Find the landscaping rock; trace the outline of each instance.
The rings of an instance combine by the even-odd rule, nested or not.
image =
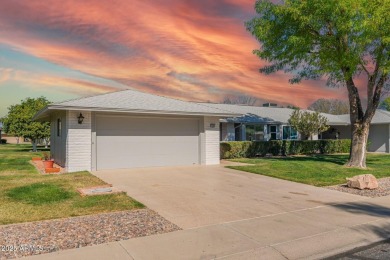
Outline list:
[[[386,177],[388,178],[382,178],[378,179],[379,188],[372,190],[366,189],[362,190],[358,189],[350,188],[345,184],[329,186],[324,188],[335,190],[351,194],[363,196],[373,198],[385,196],[389,196],[390,194],[390,177]]]
[[[75,248],[129,239],[137,237],[159,234],[179,230],[181,229],[155,212],[149,209],[141,209],[137,210],[116,212],[60,219],[8,225],[0,225],[0,260],[53,252],[60,250]]]
[[[366,174],[362,175],[358,175],[351,178],[346,178],[347,182],[347,186],[351,188],[354,188],[362,190],[365,189],[370,189],[370,190],[379,188],[378,187],[378,182],[376,178],[371,174]]]

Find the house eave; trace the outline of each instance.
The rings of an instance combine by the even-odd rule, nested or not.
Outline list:
[[[46,107],[37,112],[32,119],[34,121],[47,121],[50,115],[49,110],[49,106]]]
[[[47,107],[47,110],[60,110],[79,111],[83,111],[104,112],[127,113],[147,114],[151,114],[174,115],[179,115],[200,116],[224,117],[232,117],[240,114],[220,113],[215,113],[195,112],[177,111],[155,110],[146,110],[118,108],[91,107],[67,106],[52,105],[52,106]]]

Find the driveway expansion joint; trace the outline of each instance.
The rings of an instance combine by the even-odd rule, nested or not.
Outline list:
[[[131,254],[126,248],[126,247],[123,246],[122,241],[118,241],[118,243],[120,246],[120,247],[124,249],[128,256],[129,254],[130,258],[131,259],[135,260],[135,259]]]

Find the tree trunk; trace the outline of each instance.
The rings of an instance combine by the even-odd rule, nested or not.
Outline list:
[[[366,168],[366,158],[368,141],[369,129],[369,124],[367,125],[368,124],[354,123],[356,124],[352,124],[352,134],[350,155],[349,160],[346,166],[351,167]]]
[[[36,140],[32,140],[33,152],[37,152],[37,145]]]

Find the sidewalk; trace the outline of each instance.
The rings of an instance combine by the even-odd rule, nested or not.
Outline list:
[[[333,255],[350,250],[356,247],[367,245],[390,237],[390,197],[385,197],[373,199],[364,199],[360,201],[334,205],[323,205],[309,209],[299,210],[242,220],[184,230],[158,235],[138,238],[94,246],[57,252],[49,254],[34,256],[26,259],[182,259],[317,259]]]

